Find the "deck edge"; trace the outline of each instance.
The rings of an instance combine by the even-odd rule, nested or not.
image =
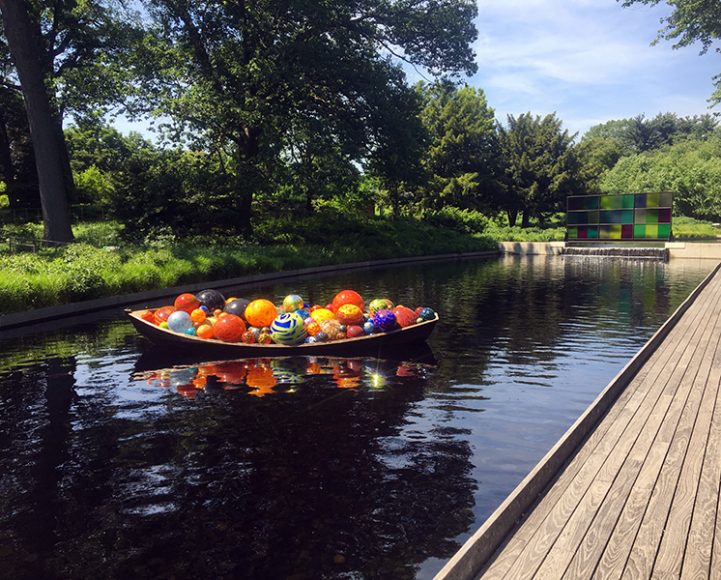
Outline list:
[[[472,536],[464,544],[436,575],[433,580],[451,580],[476,578],[522,516],[544,491],[559,471],[575,453],[618,397],[632,380],[641,367],[657,349],[679,320],[721,268],[721,261],[712,270],[653,335],[607,385],[583,413]]]

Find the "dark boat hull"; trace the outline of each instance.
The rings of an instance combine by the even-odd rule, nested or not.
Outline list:
[[[231,343],[179,334],[159,327],[142,319],[137,311],[125,311],[138,332],[156,344],[178,350],[190,351],[206,354],[239,357],[305,356],[324,355],[345,355],[377,353],[384,349],[424,342],[430,335],[439,319],[437,318],[393,331],[337,341],[290,346],[271,344],[267,345],[239,343]]]

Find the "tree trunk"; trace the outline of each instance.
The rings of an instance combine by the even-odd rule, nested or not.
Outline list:
[[[22,88],[35,155],[44,224],[44,237],[49,240],[61,242],[72,241],[73,237],[70,221],[67,184],[68,175],[63,165],[63,142],[58,132],[43,74],[41,53],[43,44],[31,22],[27,10],[27,3],[23,0],[0,0],[0,10],[3,18],[6,37]]]
[[[9,136],[8,136],[5,116],[1,107],[0,109],[0,179],[5,182],[7,188],[10,188],[15,180],[15,173],[12,161]]]
[[[509,209],[505,211],[507,211],[507,215],[510,227],[515,227],[517,219],[518,214],[518,210],[514,208],[515,209]]]
[[[530,221],[530,210],[526,209],[524,209],[522,213],[522,219],[521,228],[525,228],[529,227]]]

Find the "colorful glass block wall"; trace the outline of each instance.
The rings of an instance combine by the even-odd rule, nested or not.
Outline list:
[[[673,194],[669,192],[661,193],[646,193],[607,195],[569,196],[567,200],[567,236],[569,241],[588,240],[617,240],[621,241],[644,240],[669,240],[671,236],[672,210]]]

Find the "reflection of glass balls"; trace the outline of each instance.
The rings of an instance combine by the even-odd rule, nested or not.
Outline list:
[[[396,318],[392,311],[383,309],[376,312],[373,316],[372,320],[375,327],[383,331],[388,331],[393,329],[396,325]]]
[[[295,313],[283,313],[274,320],[271,326],[271,337],[275,343],[287,345],[295,345],[300,344],[307,335],[306,330],[301,317]]]
[[[183,310],[179,310],[172,313],[167,319],[168,328],[174,332],[179,333],[185,333],[188,329],[193,327],[193,322],[189,314]]]
[[[303,308],[304,304],[304,301],[302,297],[296,294],[290,294],[284,298],[282,305],[283,312],[291,313]]]
[[[218,309],[223,309],[225,305],[225,298],[218,290],[208,289],[200,292],[196,296],[201,305],[207,307],[211,313]]]

